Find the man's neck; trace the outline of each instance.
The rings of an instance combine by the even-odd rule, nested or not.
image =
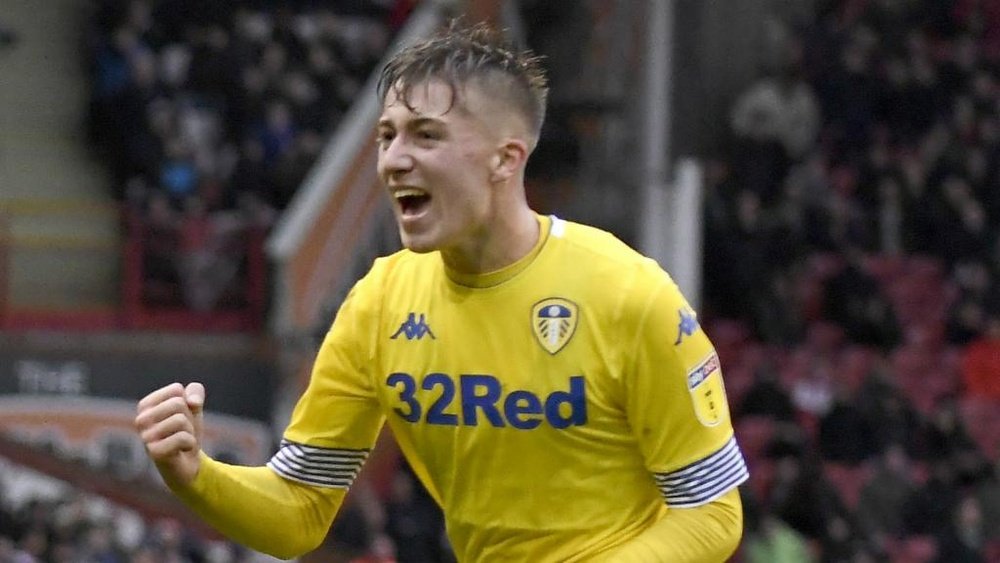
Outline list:
[[[499,270],[514,263],[529,254],[539,239],[540,233],[536,214],[528,206],[519,206],[516,212],[502,215],[480,236],[473,239],[470,244],[459,248],[445,249],[441,251],[444,262],[451,269],[462,274],[484,274]]]

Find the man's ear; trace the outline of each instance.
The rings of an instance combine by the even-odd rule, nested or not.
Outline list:
[[[503,144],[498,146],[492,162],[491,180],[495,182],[505,181],[516,175],[524,169],[530,152],[528,144],[525,140],[516,137],[506,138]]]

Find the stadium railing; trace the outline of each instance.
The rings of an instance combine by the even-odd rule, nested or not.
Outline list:
[[[203,312],[196,311],[181,300],[169,304],[148,298],[155,288],[145,269],[150,232],[143,223],[116,203],[34,199],[0,200],[0,330],[131,330],[154,329],[189,331],[258,331],[263,327],[267,297],[267,263],[263,250],[265,234],[261,228],[248,227],[240,240],[240,274],[229,291],[222,306]]]
[[[160,329],[186,331],[257,331],[262,328],[267,300],[267,265],[263,250],[265,234],[261,227],[247,226],[239,239],[239,248],[227,249],[239,257],[239,274],[228,285],[219,305],[207,311],[196,311],[185,302],[180,284],[174,284],[165,291],[169,296],[165,299],[156,297],[158,281],[148,274],[148,266],[151,255],[150,245],[158,235],[133,211],[125,211],[126,239],[122,253],[123,273],[121,288],[121,325],[127,329]]]

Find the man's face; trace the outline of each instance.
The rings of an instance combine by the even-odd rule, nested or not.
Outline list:
[[[403,245],[416,252],[470,250],[488,228],[494,208],[491,168],[496,161],[499,139],[484,117],[485,101],[474,86],[467,86],[454,101],[451,89],[442,81],[432,80],[413,86],[408,97],[412,110],[390,89],[378,124],[377,135],[379,149],[377,169],[380,178],[389,191]]]

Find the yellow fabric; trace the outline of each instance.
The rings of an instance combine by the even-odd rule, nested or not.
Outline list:
[[[345,456],[370,448],[385,419],[417,474],[445,511],[449,537],[460,561],[589,561],[635,540],[650,545],[690,544],[690,560],[711,560],[715,542],[690,542],[691,537],[714,532],[715,508],[701,510],[745,480],[746,469],[734,440],[716,355],[676,285],[660,268],[607,233],[581,225],[539,217],[544,236],[530,256],[503,270],[481,276],[463,276],[447,271],[439,255],[403,251],[378,261],[350,293],[320,350],[311,383],[286,430],[289,463],[272,463],[272,468],[291,479],[314,483],[315,474],[296,470],[326,455]],[[741,520],[734,519],[729,537],[738,537]],[[295,454],[301,444],[315,449]]]
[[[603,563],[719,563],[725,561],[736,549],[742,536],[742,507],[738,490],[733,489],[715,501],[696,508],[671,510],[667,515],[624,545],[599,560]]]
[[[267,467],[247,467],[224,464],[202,455],[201,466],[194,482],[187,488],[174,488],[174,492],[196,513],[221,533],[244,546],[284,559],[289,559],[315,549],[324,539],[331,523],[346,494],[346,489],[310,487],[280,477]]]

